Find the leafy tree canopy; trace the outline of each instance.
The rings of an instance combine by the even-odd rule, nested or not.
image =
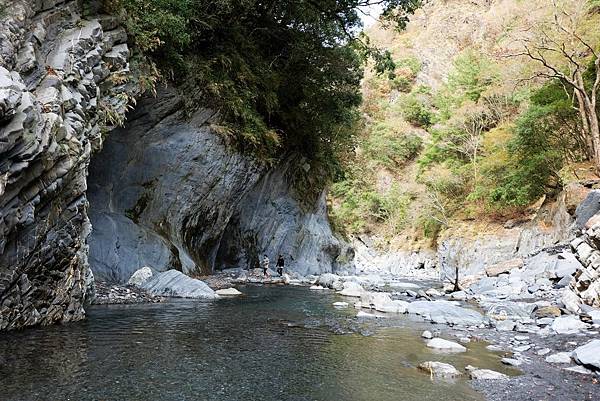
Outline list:
[[[104,10],[122,17],[136,47],[148,61],[156,65],[162,76],[186,87],[192,102],[213,107],[220,112],[227,126],[223,130],[233,142],[268,159],[274,159],[290,151],[299,152],[310,159],[324,161],[331,171],[338,157],[352,148],[358,113],[362,67],[367,58],[374,59],[381,74],[395,67],[388,53],[373,48],[361,33],[360,9],[375,4],[384,6],[384,19],[400,28],[406,23],[408,15],[420,5],[420,0],[182,0],[105,0]]]

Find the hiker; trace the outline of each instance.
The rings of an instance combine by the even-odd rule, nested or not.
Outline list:
[[[265,254],[262,261],[263,272],[265,277],[269,277],[268,268],[269,270],[269,265],[270,261],[267,255]]]
[[[277,269],[277,273],[281,276],[283,275],[283,270],[285,261],[284,260],[283,256],[280,254],[279,254],[276,265]]]

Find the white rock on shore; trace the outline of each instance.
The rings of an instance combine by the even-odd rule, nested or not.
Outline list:
[[[352,297],[361,297],[361,296],[365,291],[361,285],[355,282],[349,281],[347,281],[343,283],[343,290],[339,292],[340,295]]]
[[[573,357],[577,363],[600,370],[600,339],[594,339],[586,344],[577,348],[573,352]]]
[[[504,380],[508,379],[508,376],[502,373],[487,369],[480,369],[469,366],[466,368],[469,372],[470,379],[479,380]]]
[[[170,270],[165,272],[155,275],[141,287],[153,294],[170,297],[193,298],[206,298],[211,299],[219,297],[207,284],[202,281],[190,277],[176,270]]]
[[[555,354],[547,356],[545,359],[547,363],[553,363],[560,364],[571,363],[571,356],[566,352],[560,352]]]
[[[561,316],[555,319],[551,327],[554,332],[558,334],[575,334],[584,329],[588,326],[578,318],[580,317],[573,315],[564,315],[566,316]]]
[[[141,287],[146,282],[153,276],[153,272],[151,268],[147,266],[145,266],[135,271],[129,279],[127,283],[128,285],[132,285],[137,287]]]

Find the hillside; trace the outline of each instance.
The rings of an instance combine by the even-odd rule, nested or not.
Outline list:
[[[594,153],[586,142],[585,127],[575,106],[574,92],[559,79],[553,78],[539,61],[523,54],[527,48],[537,50],[548,44],[565,44],[578,59],[586,85],[590,86],[595,76],[594,57],[585,45],[598,43],[598,7],[592,2],[562,1],[555,7],[551,1],[484,0],[476,1],[429,1],[412,18],[405,31],[399,32],[377,24],[368,33],[372,41],[392,53],[396,68],[394,76],[367,71],[363,84],[365,126],[360,136],[354,159],[347,161],[346,174],[332,186],[332,220],[348,234],[370,234],[380,248],[417,250],[436,246],[438,239],[454,231],[492,232],[509,221],[523,222],[531,220],[540,206],[553,202],[560,190],[571,182],[598,179],[593,167]],[[566,57],[541,49],[545,58],[563,71],[570,71],[572,65]],[[573,27],[573,36],[566,35],[561,28]],[[572,38],[581,37],[581,44]]]

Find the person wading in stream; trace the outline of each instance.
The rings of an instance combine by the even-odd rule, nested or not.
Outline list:
[[[262,261],[263,272],[265,277],[269,277],[268,268],[269,270],[269,265],[270,261],[267,255],[265,254]]]
[[[276,265],[277,269],[277,273],[281,276],[283,275],[283,270],[285,262],[283,256],[280,254],[279,254]]]

